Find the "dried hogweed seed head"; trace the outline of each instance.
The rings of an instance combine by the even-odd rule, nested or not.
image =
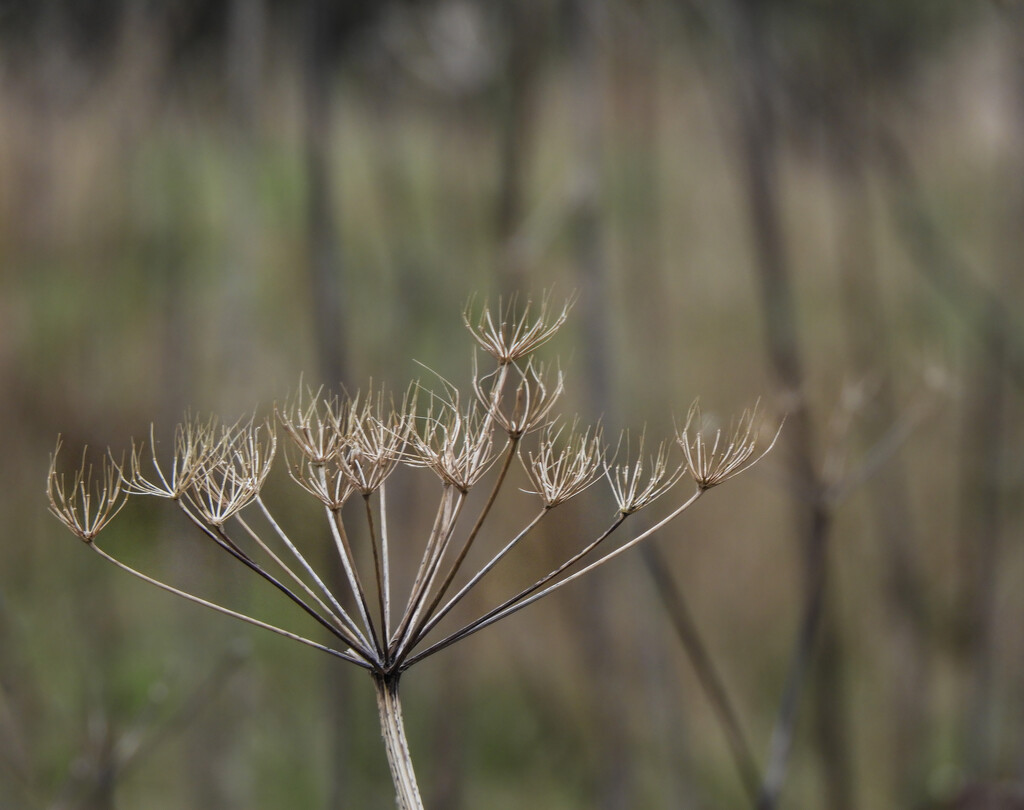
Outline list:
[[[690,407],[685,425],[677,434],[677,441],[683,450],[691,476],[701,489],[709,489],[747,470],[761,459],[774,447],[782,428],[781,424],[765,448],[759,454],[757,450],[764,419],[760,412],[760,400],[750,409],[746,409],[725,435],[721,429],[715,429],[713,439],[709,442],[705,437],[702,428],[702,414],[697,400]]]
[[[646,459],[649,470],[645,467],[644,447],[646,439],[645,430],[640,435],[634,462],[630,449],[630,440],[627,432],[620,437],[619,448],[625,440],[625,452],[627,459],[625,463],[605,462],[605,474],[611,488],[620,513],[626,515],[631,514],[652,503],[676,484],[685,472],[685,465],[671,466],[668,445],[665,441],[660,442],[655,452]]]
[[[404,455],[405,446],[415,425],[414,417],[417,388],[412,384],[404,396],[400,406],[396,407],[393,398],[380,390],[374,395],[372,382],[365,397],[358,394],[347,402],[342,412],[344,416],[337,425],[337,433],[342,437],[333,460],[344,474],[348,476],[354,487],[365,496],[379,489]]]
[[[338,425],[341,420],[341,408],[336,397],[331,396],[327,397],[322,396],[323,387],[314,392],[310,389],[303,389],[301,382],[298,392],[293,400],[282,408],[275,407],[275,413],[285,432],[306,458],[314,464],[322,464],[336,452],[340,441]]]
[[[408,464],[429,467],[446,483],[466,493],[490,468],[498,456],[493,439],[493,422],[482,414],[474,401],[461,412],[458,391],[449,386],[449,398],[445,399],[433,394],[426,415],[420,418],[421,430],[409,432],[409,448],[404,457]]]
[[[319,500],[332,511],[340,510],[356,490],[348,474],[340,466],[334,456],[322,464],[317,464],[303,456],[293,462],[286,452],[286,462],[289,474],[296,483]]]
[[[92,465],[86,462],[87,450],[83,450],[83,459],[70,484],[67,484],[64,474],[57,471],[57,459],[62,443],[59,438],[52,456],[49,469],[47,491],[50,512],[72,532],[86,543],[91,544],[96,536],[123,507],[127,500],[128,493],[123,487],[122,465],[117,464],[108,456],[103,459],[99,476],[94,480]]]
[[[551,508],[576,496],[592,485],[600,475],[604,454],[601,428],[589,427],[581,434],[577,429],[577,419],[568,428],[563,424],[550,423],[543,431],[536,453],[529,451],[520,455],[521,462],[534,488],[533,492],[540,496],[546,507]]]
[[[497,423],[514,439],[545,426],[551,411],[564,390],[563,372],[556,370],[554,383],[547,381],[548,366],[530,359],[523,369],[513,363],[482,376],[478,374],[474,357],[474,390],[480,403]],[[512,377],[504,369],[512,369]]]
[[[185,421],[175,427],[173,456],[169,465],[162,466],[156,454],[156,442],[152,425],[150,432],[150,465],[155,473],[155,478],[150,479],[143,473],[142,448],[133,444],[131,458],[131,475],[124,485],[129,494],[149,495],[177,500],[186,493],[196,475],[203,471],[205,461],[218,445],[217,432],[218,421],[215,416],[204,420],[187,416]]]
[[[516,312],[518,300],[514,295],[506,303],[499,297],[496,320],[489,307],[485,304],[477,316],[472,315],[473,301],[468,304],[463,314],[464,323],[480,346],[504,366],[528,355],[552,338],[564,323],[576,297],[570,298],[557,313],[550,306],[551,293],[547,293],[541,299],[536,317],[531,321],[532,298],[527,300],[522,312]]]
[[[276,436],[271,421],[257,425],[254,420],[224,428],[216,446],[204,461],[202,470],[195,478],[187,494],[190,501],[210,525],[219,526],[254,500],[259,493],[268,475],[276,450]]]

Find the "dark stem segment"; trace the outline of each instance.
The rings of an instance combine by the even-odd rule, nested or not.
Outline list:
[[[423,805],[415,775],[413,765],[406,735],[399,696],[399,676],[395,674],[383,675],[376,673],[372,676],[376,693],[381,730],[396,794],[396,807],[400,810],[423,810]]]
[[[381,624],[381,650],[383,654],[383,645],[387,643],[389,629],[388,611],[385,601],[385,578],[381,558],[382,550],[378,548],[373,513],[369,494],[365,494],[363,497],[369,532],[369,541],[372,549],[377,588],[378,606]]]
[[[434,585],[442,561],[447,552],[454,531],[465,502],[466,492],[462,490],[456,490],[457,501],[445,519],[445,523],[433,546],[428,545],[431,557],[424,569],[425,575],[421,587],[402,622],[405,632],[399,635],[395,648],[394,661],[400,660],[409,649],[412,630],[417,624],[427,598]]]
[[[796,721],[819,631],[832,631],[822,620],[826,603],[826,564],[831,515],[818,469],[815,429],[805,391],[805,375],[790,260],[783,225],[780,174],[779,124],[771,90],[778,71],[766,38],[761,7],[736,1],[730,4],[736,46],[740,161],[747,193],[748,211],[765,331],[765,346],[783,398],[788,401],[787,432],[790,487],[807,495],[795,508],[796,530],[801,543],[805,573],[805,603],[798,637],[764,772],[758,810],[775,810],[786,777]],[[818,728],[828,806],[836,810],[849,810],[855,805],[846,748],[845,696],[840,693],[842,681],[837,670],[833,670],[831,701]],[[839,638],[829,640],[837,651]]]
[[[444,607],[436,611],[417,633],[415,639],[410,645],[410,649],[420,642],[458,603],[485,576],[517,545],[525,538],[540,521],[550,511],[551,507],[545,506],[524,529],[520,532],[466,583],[460,591],[454,595]]]
[[[127,565],[111,555],[94,543],[88,543],[89,547],[110,563],[137,578],[164,591],[227,616],[266,630],[322,651],[367,669],[371,669],[371,664],[359,656],[357,651],[351,653],[335,650],[324,645],[275,626],[188,593],[147,575]]]
[[[533,584],[494,608],[454,633],[404,661],[400,658],[396,662],[403,671],[416,662],[455,643],[463,638],[516,611],[520,606],[525,607],[524,600],[555,578],[592,551],[618,528],[628,515],[620,513],[608,529],[581,551]]]
[[[510,442],[508,450],[501,469],[488,498],[457,557],[453,562],[443,582],[437,590],[433,599],[410,635],[408,647],[410,649],[420,640],[425,626],[440,603],[462,565],[469,550],[475,540],[495,501],[507,474],[519,443],[519,437],[513,437]]]
[[[811,662],[825,611],[827,562],[824,543],[820,540],[828,535],[829,516],[823,508],[815,508],[810,534],[814,539],[805,547],[806,587],[805,603],[802,613],[798,638],[792,656],[775,725],[773,729],[770,747],[757,806],[758,810],[776,810],[785,779],[796,726],[797,716],[806,678],[809,674]]]
[[[197,527],[220,547],[255,573],[270,583],[333,635],[351,646],[368,660],[374,660],[361,645],[353,644],[354,639],[348,637],[329,621],[322,616],[293,591],[260,566],[241,550],[220,527],[216,527],[216,531],[212,530],[200,521],[179,501],[179,507]]]
[[[337,532],[336,536],[341,545],[341,550],[346,556],[351,570],[349,574],[351,578],[352,588],[358,603],[377,655],[377,659],[382,661],[384,657],[382,643],[378,636],[377,629],[370,617],[369,606],[356,564],[356,559],[354,555],[345,529],[340,510],[336,509],[329,510],[333,528]]]
[[[445,484],[433,525],[424,550],[419,569],[410,589],[408,600],[398,627],[389,642],[389,657],[393,657],[399,646],[403,642],[414,612],[421,599],[421,592],[425,584],[430,564],[433,558],[436,544],[441,542],[441,536],[445,522],[445,516],[448,511],[452,488],[449,484]]]
[[[655,543],[649,543],[642,551],[644,561],[671,621],[722,727],[742,783],[752,805],[756,805],[760,789],[759,770],[731,699],[705,645],[682,592],[668,570],[668,562]]]
[[[209,534],[221,547],[284,594],[289,599],[327,630],[347,643],[351,643],[353,639],[348,638],[340,632],[334,625],[308,604],[296,593],[257,563],[248,555],[241,551],[221,527],[216,527],[215,532]]]

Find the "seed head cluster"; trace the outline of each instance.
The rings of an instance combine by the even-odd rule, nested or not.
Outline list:
[[[381,677],[402,672],[416,662],[534,602],[621,553],[682,513],[703,493],[746,470],[772,448],[778,432],[763,442],[760,408],[745,411],[730,430],[706,436],[696,402],[674,438],[651,445],[643,431],[633,440],[625,433],[610,451],[603,429],[555,413],[565,387],[562,371],[534,356],[564,325],[574,301],[554,307],[548,294],[537,302],[499,301],[496,309],[467,307],[462,317],[476,345],[494,365],[481,371],[474,357],[470,396],[443,380],[440,392],[428,391],[416,381],[400,397],[372,385],[354,395],[339,396],[304,387],[266,421],[252,418],[225,426],[216,419],[187,418],[175,431],[171,458],[161,458],[151,430],[148,448],[134,444],[127,466],[106,456],[97,475],[85,462],[70,478],[58,470],[59,441],[51,460],[47,492],[51,511],[76,537],[124,570],[190,600],[343,658]],[[122,563],[97,545],[97,537],[132,496],[155,496],[173,502],[205,537],[295,603],[336,640],[328,646],[177,589]],[[604,478],[615,506],[610,527],[595,538],[580,537],[577,551],[511,598],[475,618],[460,620],[446,635],[433,635],[441,620],[560,505],[580,495]],[[339,578],[321,575],[273,515],[261,494],[277,455],[280,433],[287,472],[300,490],[319,501],[344,574],[344,594],[325,585]],[[403,507],[387,497],[388,480],[400,467],[433,471],[439,485],[438,510],[420,539],[389,537],[387,510]],[[517,460],[538,502],[536,513],[502,542],[495,543],[488,520]],[[623,529],[631,515],[673,492],[689,476],[695,489],[652,528],[631,536]],[[392,561],[397,554],[416,575],[399,591]],[[485,562],[465,571],[470,549],[485,542],[493,550]],[[478,486],[488,490],[469,515],[469,493]],[[350,533],[353,521],[364,523],[354,542]],[[349,500],[362,501],[361,507],[344,508]],[[242,514],[260,513],[259,523]]]

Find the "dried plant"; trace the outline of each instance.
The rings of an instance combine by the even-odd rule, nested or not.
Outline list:
[[[561,371],[556,372],[553,386],[546,379],[547,366],[532,359],[521,369],[514,364],[504,365],[484,376],[474,373],[473,384],[479,403],[510,437],[518,438],[549,423],[549,415],[564,389],[564,381]],[[514,385],[510,403],[501,387]],[[509,380],[509,367],[514,369],[518,380]]]
[[[338,447],[341,437],[338,427],[342,418],[337,396],[323,397],[323,387],[317,390],[305,389],[301,385],[293,401],[282,408],[275,408],[277,420],[300,452],[314,465],[322,465],[333,456]]]
[[[277,451],[276,423],[252,419],[229,426],[190,418],[176,429],[172,459],[160,460],[151,441],[149,471],[144,473],[143,450],[133,446],[129,470],[107,458],[95,483],[85,463],[69,484],[58,470],[55,451],[47,483],[51,512],[92,549],[121,569],[178,596],[328,653],[367,670],[375,683],[381,726],[400,809],[422,808],[403,723],[398,689],[401,675],[416,663],[554,592],[622,553],[674,520],[705,492],[755,464],[774,443],[759,451],[760,416],[757,408],[744,413],[730,433],[703,437],[699,407],[694,405],[676,439],[684,454],[678,462],[671,460],[671,442],[661,442],[648,454],[642,432],[634,454],[626,437],[609,459],[600,429],[551,416],[563,389],[563,376],[531,357],[565,322],[572,301],[555,310],[546,296],[536,308],[528,300],[519,312],[514,301],[463,318],[477,343],[496,361],[496,368],[481,375],[474,361],[472,393],[467,405],[456,386],[442,380],[442,392],[423,395],[419,383],[411,385],[399,403],[379,389],[343,398],[304,388],[275,414],[287,440],[284,455],[289,476],[321,504],[344,575],[344,594],[332,590],[274,517],[261,494]],[[205,537],[297,605],[335,640],[326,645],[181,590],[126,565],[99,546],[95,538],[133,495],[160,496],[173,502]],[[510,598],[440,636],[434,634],[442,620],[557,507],[593,486],[604,475],[616,506],[609,527],[593,539],[579,538],[577,550]],[[431,469],[441,482],[437,510],[420,546],[393,547],[388,530],[387,481],[399,467]],[[539,502],[535,513],[472,574],[462,571],[470,549],[476,546],[517,457]],[[696,486],[691,493],[651,527],[615,543],[613,539],[631,515],[670,493],[689,471]],[[391,555],[419,556],[411,588],[394,600]],[[353,548],[342,507],[361,498],[367,548]],[[464,519],[469,491],[490,478],[489,491],[472,523]],[[247,518],[250,511],[259,512],[259,524]]]
[[[517,312],[517,299],[514,295],[509,301],[499,300],[495,313],[485,304],[475,318],[472,314],[472,301],[463,314],[464,322],[478,344],[503,366],[529,355],[553,337],[565,322],[576,299],[569,299],[555,315],[550,306],[550,294],[546,294],[541,300],[535,317],[531,320],[533,302],[528,300],[521,312]]]
[[[521,457],[524,468],[534,487],[533,494],[540,496],[546,508],[552,508],[578,495],[598,480],[604,463],[604,451],[601,429],[589,427],[581,434],[577,429],[578,420],[574,420],[567,431],[564,423],[552,422],[547,425],[535,451],[528,451]]]
[[[93,466],[87,462],[85,449],[82,464],[68,486],[64,474],[57,471],[58,457],[62,441],[58,439],[57,445],[52,455],[48,476],[48,496],[51,512],[74,534],[88,544],[92,543],[95,537],[125,505],[128,493],[123,484],[123,477],[120,467],[107,457],[104,457],[98,478],[93,479]]]
[[[706,490],[718,485],[738,475],[751,467],[772,449],[781,431],[781,424],[769,442],[758,452],[762,422],[759,402],[752,408],[744,411],[740,417],[725,433],[720,429],[715,429],[713,438],[709,442],[702,431],[702,415],[699,403],[695,401],[691,406],[684,427],[677,432],[677,441],[684,453],[688,469],[693,479],[701,489]]]
[[[184,495],[203,468],[206,457],[217,446],[214,437],[217,431],[218,421],[214,418],[202,420],[187,417],[184,423],[178,425],[175,430],[173,459],[164,469],[156,455],[156,442],[153,429],[150,433],[150,464],[156,476],[152,481],[143,474],[142,448],[133,446],[131,457],[131,476],[126,482],[126,488],[129,494],[140,494],[177,499]]]
[[[645,431],[640,434],[635,462],[627,462],[620,464],[605,462],[604,469],[620,512],[624,514],[631,514],[650,504],[673,487],[683,475],[686,469],[683,463],[672,469],[669,457],[669,447],[667,442],[661,442],[656,451],[648,460],[650,471],[646,471],[644,463],[644,447],[646,436]],[[625,435],[626,453],[629,458],[629,436]]]
[[[211,526],[219,527],[253,501],[258,495],[269,473],[276,450],[276,437],[271,424],[257,425],[251,420],[247,423],[223,429],[219,438],[208,445],[200,466],[185,494],[191,504]]]

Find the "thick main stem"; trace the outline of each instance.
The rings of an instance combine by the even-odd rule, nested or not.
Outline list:
[[[405,731],[398,689],[400,677],[396,674],[384,675],[374,674],[373,679],[376,693],[381,729],[396,794],[396,805],[399,810],[424,810],[416,779]]]

